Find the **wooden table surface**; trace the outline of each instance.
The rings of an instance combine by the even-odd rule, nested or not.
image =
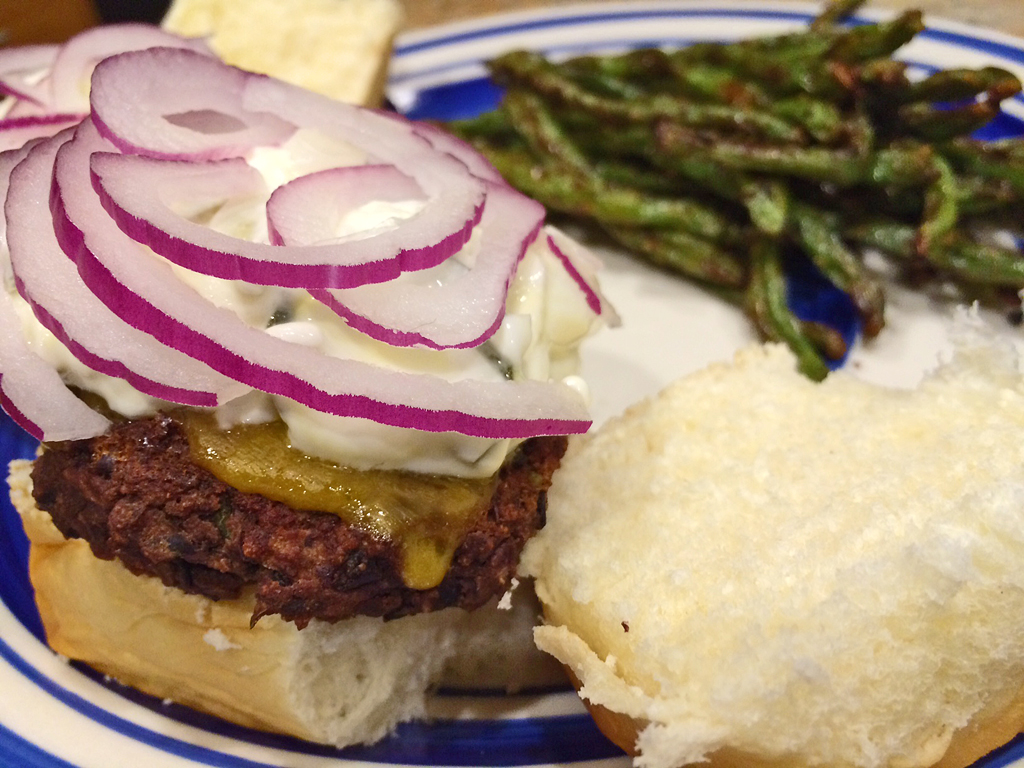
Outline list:
[[[901,10],[911,8],[919,8],[927,14],[981,26],[1024,37],[1024,0],[869,0],[868,8]],[[507,11],[543,6],[552,6],[577,0],[401,0],[406,8],[408,26],[412,28],[426,26],[443,21],[467,18]]]

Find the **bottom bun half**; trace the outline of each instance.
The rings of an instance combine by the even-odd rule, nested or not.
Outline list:
[[[116,561],[98,560],[84,540],[66,540],[45,512],[38,509],[31,495],[31,461],[14,461],[10,468],[11,497],[30,540],[29,574],[49,646],[59,654],[84,663],[126,685],[248,727],[338,746],[374,742],[389,734],[398,723],[425,717],[428,693],[449,680],[466,685],[479,678],[484,687],[516,688],[565,679],[533,645],[531,633],[537,614],[527,589],[510,612],[489,604],[473,616],[456,608],[389,621],[363,616],[331,624],[315,620],[302,630],[272,614],[250,628],[253,598],[215,601],[167,587],[154,577],[134,575]],[[523,658],[543,660],[534,673],[524,674]],[[470,644],[465,638],[472,629],[477,640]]]

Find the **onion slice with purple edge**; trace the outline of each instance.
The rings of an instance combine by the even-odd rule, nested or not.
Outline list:
[[[330,357],[312,349],[273,337],[261,329],[250,327],[232,312],[214,306],[176,279],[169,265],[157,258],[139,258],[138,250],[117,244],[125,236],[104,210],[89,184],[89,159],[100,138],[88,120],[77,129],[76,138],[59,149],[54,170],[54,194],[51,204],[58,241],[75,262],[87,286],[122,319],[166,344],[255,389],[288,398],[328,414],[364,418],[394,426],[437,432],[450,431],[490,438],[519,438],[547,434],[583,433],[591,423],[583,399],[566,384],[532,381],[448,381],[435,375],[400,372],[352,360]]]
[[[16,149],[33,139],[49,137],[64,129],[79,123],[85,116],[76,114],[45,114],[43,115],[11,118],[0,120],[0,151]]]
[[[0,287],[6,289],[13,289],[13,276],[11,275],[6,240],[7,221],[2,211],[2,203],[6,198],[9,186],[11,173],[17,165],[27,154],[29,150],[38,140],[31,139],[17,147],[12,149],[0,150],[0,276],[2,280]]]
[[[447,153],[455,157],[465,164],[468,169],[474,176],[499,184],[508,184],[497,169],[482,155],[474,149],[468,143],[436,126],[426,123],[417,123],[414,128],[415,132],[427,140],[434,148]]]
[[[281,116],[246,110],[241,101],[247,80],[266,77],[229,66],[213,58],[182,48],[162,47],[113,55],[101,62],[93,72],[90,99],[92,118],[101,134],[124,153],[173,160],[215,160],[242,156],[254,147],[280,144],[294,132],[295,126]],[[202,87],[181,87],[186,83],[201,83]]]
[[[422,189],[408,176],[389,165],[360,165],[332,168],[304,175],[280,186],[271,195],[266,206],[269,235],[272,244],[288,246],[317,244],[340,239],[337,234],[345,216],[367,204],[375,202],[397,203],[416,200],[426,201]]]
[[[48,80],[33,82],[40,73],[47,72],[51,69],[60,47],[56,44],[38,44],[36,45],[12,46],[0,48],[0,94],[5,94],[21,100],[26,100],[41,106],[48,104],[53,100]]]
[[[108,420],[88,407],[67,388],[60,376],[50,364],[34,353],[23,337],[22,326],[14,305],[15,298],[8,292],[6,276],[8,265],[4,258],[5,279],[0,287],[0,404],[16,423],[38,440],[66,440],[87,438],[104,432],[109,425]],[[11,171],[30,152],[28,146],[21,149],[0,153],[0,193],[5,193]]]
[[[508,285],[528,245],[536,236],[544,218],[543,206],[503,186],[487,182],[487,201],[478,229],[479,239],[467,246],[479,254],[470,268],[449,262],[434,269],[462,272],[445,280],[434,279],[433,272],[402,275],[394,281],[334,291],[311,289],[310,293],[348,321],[351,326],[372,337],[395,346],[420,345],[435,349],[475,347],[493,334],[503,319]],[[331,169],[303,176],[276,189],[267,204],[267,215],[273,240],[284,245],[297,245],[332,238],[343,215],[371,201],[403,202],[422,198],[417,184],[391,166],[367,165]]]
[[[190,406],[214,406],[245,393],[249,388],[212,370],[207,366],[163,345],[148,335],[126,324],[93,295],[81,281],[74,264],[61,249],[53,233],[52,218],[48,210],[37,203],[49,197],[54,160],[58,150],[72,135],[68,131],[35,146],[12,172],[4,211],[7,222],[7,238],[13,275],[19,292],[31,306],[36,317],[75,357],[92,370],[125,380],[139,391],[156,398]],[[143,247],[133,244],[140,253]]]
[[[371,238],[353,238],[328,244],[284,246],[249,241],[216,231],[181,216],[172,206],[177,202],[186,203],[198,196],[211,200],[232,190],[255,189],[264,184],[261,176],[243,160],[235,158],[201,164],[98,152],[91,160],[92,181],[108,214],[125,233],[181,267],[212,276],[257,284],[299,288],[348,287],[392,280],[403,272],[433,267],[453,255],[467,242],[479,220],[484,202],[483,183],[470,176],[458,162],[448,156],[434,165],[451,164],[446,175],[451,184],[462,184],[470,194],[457,193],[452,210],[431,204],[403,225]]]
[[[94,27],[77,34],[60,47],[53,61],[50,77],[50,87],[53,107],[61,111],[85,113],[89,111],[89,80],[98,62],[114,55],[129,51],[160,47],[186,49],[197,54],[213,57],[213,53],[203,39],[181,37],[149,24],[128,22]],[[140,71],[130,81],[137,87],[144,87],[147,73]],[[189,81],[182,80],[174,84],[179,91],[203,90],[189,86]]]
[[[560,231],[554,228],[549,228],[547,236],[548,244],[553,254],[559,259],[567,273],[571,277],[585,297],[588,307],[597,315],[604,313],[610,306],[593,287],[597,283],[593,279],[589,280],[581,273],[581,269],[594,272],[599,266],[594,257],[579,244]],[[610,325],[616,325],[618,320],[617,316],[608,320]]]
[[[331,244],[284,247],[234,238],[183,218],[173,210],[173,204],[200,182],[190,175],[210,177],[201,164],[165,161],[130,155],[98,155],[93,162],[94,179],[107,210],[124,231],[174,263],[200,273],[259,284],[292,287],[343,288],[391,280],[403,272],[431,268],[451,256],[467,242],[483,211],[484,181],[470,174],[462,162],[436,149],[414,132],[410,122],[391,119],[259,75],[236,77],[237,70],[182,50],[171,58],[202,67],[208,76],[203,88],[217,94],[242,86],[243,109],[285,117],[296,125],[351,144],[414,179],[428,199],[422,211],[374,238],[354,238]],[[139,152],[155,151],[159,156],[197,152],[202,143],[193,144],[186,130],[165,132],[155,149],[144,146],[146,135],[135,130],[143,122],[131,119],[135,109],[161,114],[164,92],[148,91],[151,101],[133,103],[133,110],[115,119],[108,110],[125,111],[124,104],[106,104],[104,80],[129,78],[132,61],[147,70],[167,51],[155,50],[125,54],[100,63],[94,77],[95,112],[108,131],[121,132],[113,141]],[[160,81],[173,93],[179,75],[167,60]],[[177,143],[162,140],[172,136]]]
[[[544,207],[504,185],[488,182],[487,201],[479,228],[479,239],[466,246],[477,254],[471,266],[461,268],[461,273],[440,280],[420,281],[418,275],[405,275],[390,283],[333,291],[311,291],[312,295],[346,319],[350,325],[372,337],[396,346],[420,345],[435,349],[476,347],[492,335],[502,323],[509,284],[529,244],[535,240],[544,220]],[[459,270],[461,265],[445,264],[445,270]]]
[[[38,440],[71,440],[88,438],[104,433],[110,424],[107,419],[87,406],[66,387],[59,374],[45,361],[33,352],[23,338],[21,324],[13,306],[11,295],[4,289],[0,294],[0,404],[16,423]]]
[[[32,140],[15,149],[0,150],[0,203],[6,199],[12,171],[26,156],[30,148],[36,144],[38,140]],[[14,278],[12,273],[6,236],[7,222],[0,204],[0,288],[7,292],[11,292],[15,290]]]
[[[80,119],[84,118],[85,114],[73,113],[56,113],[47,105],[40,104],[32,100],[24,99],[12,99],[11,104],[3,116],[4,119],[10,119],[31,117],[35,118],[44,117],[54,114],[76,114]]]

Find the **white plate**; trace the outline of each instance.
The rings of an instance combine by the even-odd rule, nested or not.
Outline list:
[[[624,768],[630,763],[597,733],[573,693],[564,691],[517,697],[439,697],[434,706],[442,718],[432,723],[404,725],[394,737],[374,747],[340,751],[253,732],[144,697],[57,658],[44,646],[25,571],[25,542],[14,512],[5,501],[0,514],[0,766],[26,768],[143,766],[150,768],[204,765],[246,768],[396,764],[442,766],[530,766],[575,764]],[[689,3],[668,1],[581,5],[495,17],[407,34],[398,41],[389,93],[396,106],[418,117],[452,118],[471,115],[495,103],[496,91],[483,81],[482,61],[512,48],[525,47],[562,54],[620,48],[652,43],[682,44],[699,39],[721,39],[779,32],[805,23],[815,10],[809,5],[736,3]],[[749,324],[735,309],[678,280],[668,278],[618,254],[605,252],[604,287],[625,320],[622,328],[603,334],[588,348],[584,365],[595,392],[595,416],[600,421],[678,376],[731,354],[753,338]],[[869,347],[855,347],[848,364],[866,378],[894,384],[912,383],[934,360],[944,341],[943,324],[950,307],[918,295],[889,291],[888,329]],[[999,65],[1024,75],[1024,41],[992,32],[936,21],[903,52],[907,59],[926,67]],[[0,459],[31,455],[35,445],[5,417],[0,417]],[[1024,99],[1012,99],[996,133],[1024,133]],[[1015,742],[983,761],[985,768],[997,768],[1024,757],[1024,742]]]

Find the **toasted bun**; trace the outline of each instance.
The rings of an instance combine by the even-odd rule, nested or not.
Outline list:
[[[1024,724],[1024,383],[1013,350],[966,328],[955,358],[912,391],[879,389],[839,372],[818,386],[797,373],[790,353],[779,345],[746,349],[733,361],[683,379],[572,446],[550,490],[547,526],[525,551],[521,570],[534,577],[548,624],[535,633],[537,644],[568,666],[602,730],[649,768],[672,768],[709,759],[712,766],[840,766],[908,768],[965,766],[1011,738]]]
[[[378,741],[400,722],[423,716],[427,691],[439,681],[443,669],[457,648],[460,612],[452,610],[388,621],[363,617],[332,624],[314,621],[302,631],[275,616],[267,616],[251,629],[252,600],[213,601],[166,587],[155,578],[135,576],[117,562],[96,559],[85,541],[64,539],[47,514],[36,507],[31,496],[30,461],[15,461],[10,469],[11,496],[31,542],[29,571],[48,642],[56,652],[84,662],[126,684],[160,698],[169,699],[246,726],[339,746]]]
[[[225,62],[241,68],[269,75],[343,101],[366,105],[378,105],[382,99],[392,44],[402,22],[402,8],[397,0],[205,0],[174,0],[161,25],[169,31],[185,36],[206,38],[213,49]]]

